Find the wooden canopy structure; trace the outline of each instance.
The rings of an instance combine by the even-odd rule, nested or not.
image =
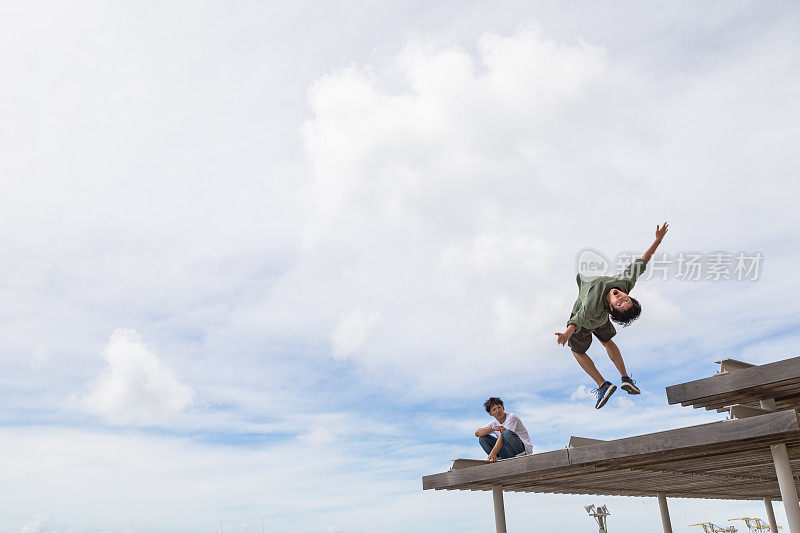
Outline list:
[[[800,357],[792,358],[758,366],[730,359],[719,361],[720,370],[716,375],[706,378],[667,387],[666,392],[669,405],[680,403],[684,406],[703,407],[708,410],[729,411],[730,406],[741,405],[753,408],[761,408],[761,401],[774,401],[774,405],[764,411],[800,408]]]
[[[666,388],[669,403],[729,411],[731,418],[717,422],[607,441],[573,437],[568,448],[517,457],[493,463],[485,461],[457,459],[449,471],[422,477],[423,490],[492,490],[494,497],[497,532],[506,532],[502,491],[658,497],[665,533],[672,532],[666,497],[673,497],[764,501],[773,531],[778,531],[770,501],[783,498],[791,533],[800,533],[800,505],[796,494],[800,470],[800,420],[794,407],[800,407],[800,356],[789,360],[757,366],[729,359],[720,362],[720,371],[711,377]]]
[[[765,498],[780,498],[775,470],[771,461],[770,445],[788,443],[790,459],[800,468],[800,423],[795,411],[785,411],[739,420],[730,420],[523,456],[491,464],[482,460],[481,464],[423,477],[423,489],[468,490],[489,490],[500,484],[504,491],[628,496],[655,496],[662,491],[676,497],[745,500],[759,500]]]

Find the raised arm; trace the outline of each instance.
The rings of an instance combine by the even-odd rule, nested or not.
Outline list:
[[[493,431],[493,426],[488,426],[490,427],[484,427],[478,428],[475,432],[475,436],[477,437],[481,437],[487,435]]]
[[[661,226],[657,226],[655,233],[655,241],[642,256],[642,261],[648,262],[662,241],[668,230],[668,223],[666,222]]]

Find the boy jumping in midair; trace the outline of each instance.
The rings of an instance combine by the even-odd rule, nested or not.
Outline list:
[[[592,341],[593,333],[606,349],[609,357],[621,374],[621,387],[630,394],[640,394],[633,380],[629,377],[619,349],[611,339],[617,333],[610,319],[626,327],[640,316],[641,307],[638,301],[628,295],[633,288],[637,279],[646,268],[647,263],[660,244],[668,229],[666,221],[661,227],[657,225],[654,242],[641,258],[634,261],[621,275],[586,278],[578,274],[579,295],[573,307],[565,332],[555,334],[560,345],[568,343],[574,356],[585,372],[596,381],[598,388],[593,390],[597,396],[596,409],[602,408],[618,387],[603,378],[586,352]]]

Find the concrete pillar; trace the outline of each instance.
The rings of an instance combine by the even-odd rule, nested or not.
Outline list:
[[[505,515],[503,497],[503,491],[501,486],[493,486],[492,492],[493,492],[494,511],[496,528],[496,533],[507,533]]]
[[[765,498],[764,500],[770,531],[774,533],[778,533],[778,528],[773,508],[771,500],[769,498]]]
[[[661,516],[662,524],[664,533],[673,533],[667,502],[666,495],[663,493],[659,493],[657,494]]]
[[[791,533],[800,533],[800,505],[787,451],[785,444],[779,444],[770,446],[778,480],[780,490],[789,527]]]

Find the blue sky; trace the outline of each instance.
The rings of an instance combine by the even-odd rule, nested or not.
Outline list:
[[[526,424],[539,451],[563,447],[571,435],[614,438],[722,419],[721,415],[666,405],[664,386],[712,374],[716,359],[731,357],[758,363],[794,356],[800,332],[791,297],[799,288],[795,223],[799,8],[791,3],[509,2],[338,2],[117,4],[0,3],[0,296],[0,448],[8,466],[0,473],[1,532],[206,531],[267,531],[485,531],[493,526],[488,494],[421,492],[421,475],[443,471],[453,458],[481,456],[472,431],[487,420],[480,404],[498,394]],[[575,259],[588,246],[608,256],[649,247],[656,224],[667,220],[671,228],[660,250],[669,253],[760,252],[764,258],[757,281],[641,280],[634,291],[644,310],[641,320],[616,336],[629,368],[645,394],[634,399],[618,394],[598,413],[587,392],[591,384],[552,333],[563,327],[575,296]],[[540,523],[560,520],[569,531],[594,530],[581,506],[606,502],[615,531],[660,531],[656,500],[512,494],[505,500],[511,530],[538,531]],[[764,513],[759,504],[671,501],[676,530],[697,522]],[[602,372],[614,377],[612,365],[596,344],[589,350]]]

